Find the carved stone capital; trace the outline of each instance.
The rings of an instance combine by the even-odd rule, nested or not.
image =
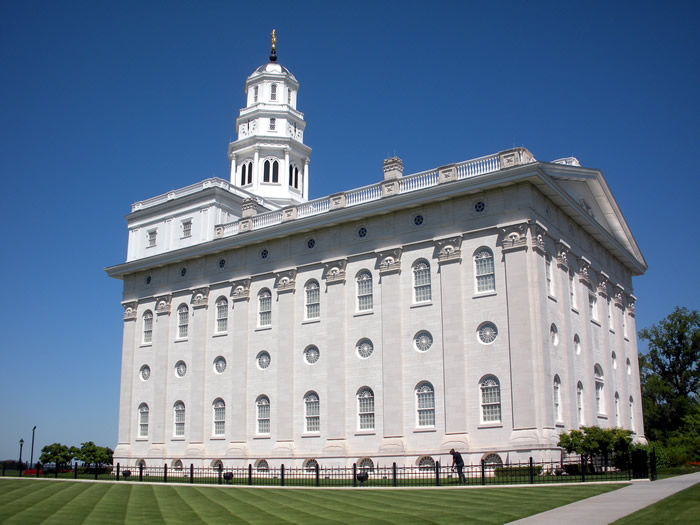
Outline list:
[[[293,269],[275,273],[276,279],[275,283],[275,287],[279,293],[291,291],[294,291],[295,287],[295,280],[297,272],[297,269]]]
[[[601,271],[599,274],[598,285],[598,294],[606,298],[608,297],[608,293],[609,277],[606,273]]]
[[[458,236],[449,238],[437,240],[435,244],[436,257],[438,260],[438,264],[442,264],[452,262],[457,262],[461,261],[461,250],[462,236]]]
[[[259,211],[257,199],[253,198],[248,198],[243,201],[241,206],[242,214],[242,218],[249,218],[256,215]]]
[[[195,309],[196,308],[207,307],[208,301],[209,287],[200,287],[192,290],[192,294],[191,303]]]
[[[233,301],[249,300],[251,279],[240,279],[242,280],[233,281],[232,283],[231,296]]]
[[[619,308],[624,309],[624,289],[621,285],[617,284],[614,287],[614,302],[615,306]]]
[[[377,264],[380,274],[385,274],[397,272],[400,272],[401,268],[401,262],[402,248],[396,248],[377,253]]]
[[[535,223],[530,225],[531,233],[531,243],[533,250],[537,251],[543,255],[546,253],[544,240],[547,233],[547,229],[539,223]]]
[[[627,296],[627,307],[629,314],[631,317],[635,317],[635,306],[637,298],[634,295],[630,294],[628,295]]]
[[[135,320],[137,317],[137,311],[138,301],[132,301],[130,302],[126,302],[122,303],[124,310],[124,315],[123,317],[124,321],[131,320]]]
[[[327,284],[338,283],[345,282],[346,276],[346,270],[347,260],[345,259],[329,262],[324,264],[323,278],[325,279]]]
[[[155,302],[156,306],[155,309],[157,315],[166,314],[170,314],[172,296],[170,293],[165,295],[155,297]]]
[[[587,286],[587,287],[592,288],[592,276],[593,272],[590,261],[584,257],[578,257],[579,275],[579,281]]]
[[[570,267],[570,246],[562,240],[556,243],[557,253],[557,263],[559,267],[563,268],[568,271]]]
[[[499,229],[499,241],[503,252],[525,249],[527,248],[527,235],[528,223],[522,223],[505,227]]]

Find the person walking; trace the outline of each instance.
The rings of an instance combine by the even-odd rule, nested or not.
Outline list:
[[[451,448],[450,453],[453,459],[452,466],[453,470],[456,467],[459,477],[459,483],[465,482],[466,484],[466,479],[463,473],[464,462],[461,454],[453,449]]]

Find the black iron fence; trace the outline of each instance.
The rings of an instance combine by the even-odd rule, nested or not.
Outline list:
[[[106,467],[80,466],[76,464],[48,468],[39,464],[33,469],[25,469],[3,463],[2,476],[21,476],[144,482],[264,486],[349,487],[363,487],[450,486],[459,484],[488,486],[512,484],[535,484],[600,481],[626,481],[637,478],[655,478],[655,458],[653,453],[648,457],[645,451],[637,451],[620,467],[611,466],[602,458],[571,457],[561,461],[535,462],[531,457],[528,462],[497,465],[484,463],[465,465],[463,469],[464,479],[461,483],[456,469],[436,463],[432,466],[399,466],[395,464],[365,468],[356,466],[325,468],[315,464],[313,468],[292,468],[282,465],[277,468],[257,468],[252,465],[245,467],[196,467],[192,464],[183,468],[167,466],[117,465]]]

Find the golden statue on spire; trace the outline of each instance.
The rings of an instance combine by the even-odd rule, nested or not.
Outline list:
[[[272,50],[275,50],[276,48],[276,31],[277,30],[273,29],[271,35],[271,44]]]

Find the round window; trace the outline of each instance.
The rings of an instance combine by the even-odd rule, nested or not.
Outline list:
[[[362,238],[366,237],[368,232],[366,227],[360,227],[357,232],[358,237]]]
[[[181,276],[183,277],[185,276],[187,272],[187,268],[185,268],[183,267],[180,272]]]
[[[184,361],[178,361],[175,366],[175,372],[178,377],[184,377],[187,371],[187,366]]]
[[[483,201],[479,201],[474,204],[474,208],[475,212],[480,213],[484,212],[486,207],[485,203]]]
[[[140,376],[143,381],[149,380],[151,372],[149,365],[143,365],[140,370]]]
[[[414,339],[415,348],[419,351],[424,352],[430,349],[433,343],[433,337],[428,331],[422,331],[417,333]]]
[[[257,356],[257,363],[259,368],[261,369],[265,369],[269,367],[271,360],[270,354],[265,351],[261,351]]]
[[[220,356],[215,359],[214,364],[215,371],[220,374],[224,372],[226,368],[227,364],[225,359],[221,356]]]
[[[424,218],[421,214],[415,216],[414,215],[413,222],[415,226],[420,226],[422,225],[424,221]]]
[[[260,257],[263,259],[267,259],[269,257],[269,253],[268,249],[262,249],[260,253]]]
[[[371,356],[373,352],[373,346],[372,342],[368,339],[363,339],[358,342],[357,347],[357,353],[361,358],[365,359]]]
[[[478,337],[481,343],[486,344],[490,344],[494,342],[497,337],[498,333],[497,328],[495,324],[490,322],[485,322],[480,325],[478,329]]]
[[[306,244],[308,249],[312,249],[314,248],[316,243],[315,239],[311,238],[312,239],[308,239]]]
[[[147,285],[151,284],[152,278],[150,275],[146,277],[145,282]]]
[[[224,268],[226,264],[226,260],[224,259],[220,259],[218,263],[218,264],[220,268]]]
[[[306,363],[311,365],[315,363],[319,360],[320,354],[318,348],[314,346],[310,346],[304,350],[304,356]]]

